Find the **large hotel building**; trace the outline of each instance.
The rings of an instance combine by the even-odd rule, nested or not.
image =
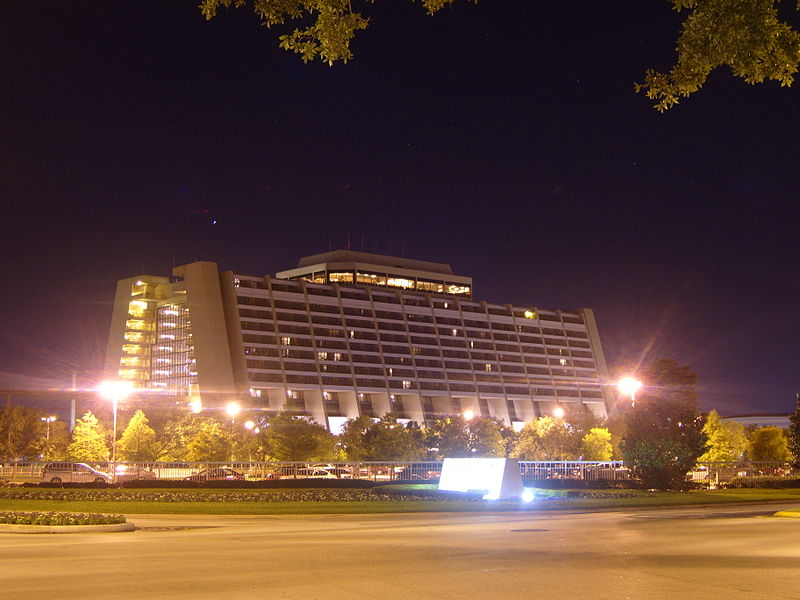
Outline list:
[[[140,390],[218,407],[233,398],[255,409],[282,410],[308,416],[336,432],[345,419],[362,415],[379,416],[391,411],[419,423],[470,410],[517,427],[533,418],[582,405],[604,418],[614,399],[593,313],[590,309],[554,310],[473,300],[471,277],[454,275],[450,265],[343,250],[303,258],[296,268],[265,277],[218,270],[217,263],[200,261],[173,268],[171,277],[142,275],[118,281],[105,365],[107,376],[130,380]]]

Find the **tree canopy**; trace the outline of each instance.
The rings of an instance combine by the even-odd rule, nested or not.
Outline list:
[[[122,460],[137,461],[150,461],[154,460],[158,453],[158,448],[156,442],[156,433],[149,425],[148,419],[142,410],[136,410],[124,431],[118,443],[118,455]]]
[[[668,0],[676,11],[688,11],[677,41],[677,62],[666,74],[649,68],[645,73],[644,81],[635,85],[635,89],[655,101],[654,107],[662,112],[670,108],[702,87],[713,70],[726,65],[734,75],[751,84],[772,80],[779,82],[782,87],[792,85],[800,60],[800,33],[780,17],[779,10],[785,3],[778,0]]]
[[[790,455],[787,444],[787,440],[782,429],[778,427],[763,427],[757,429],[752,433],[748,450],[748,458],[752,461],[785,461],[790,460]]]
[[[76,419],[72,434],[72,441],[67,450],[69,457],[73,460],[82,462],[93,461],[107,461],[109,457],[109,451],[105,435],[97,417],[91,411],[87,411],[82,418]]]
[[[706,437],[702,430],[704,424],[702,416],[698,414],[695,389],[696,376],[689,366],[680,364],[670,359],[661,359],[647,366],[643,373],[646,388],[642,396],[626,415],[626,431],[621,447],[625,462],[641,480],[645,486],[659,489],[680,487],[687,472],[694,467],[706,444]]]
[[[372,2],[353,0],[202,0],[199,7],[207,20],[216,16],[220,8],[241,7],[249,5],[264,25],[268,27],[293,23],[299,25],[290,33],[279,36],[280,47],[299,54],[304,63],[317,58],[331,65],[337,61],[347,62],[353,55],[349,45],[358,30],[366,29],[370,19],[363,14],[363,9]],[[423,6],[430,15],[456,0],[420,0]]]
[[[723,421],[715,410],[711,410],[707,416],[703,431],[707,437],[706,451],[697,459],[701,462],[728,461],[741,460],[748,447],[748,440],[745,428],[742,424],[732,421]]]
[[[790,416],[790,425],[787,437],[788,449],[792,456],[793,466],[796,468],[800,468],[800,394],[798,394],[796,399],[797,403],[795,411]]]
[[[772,80],[783,86],[792,85],[800,60],[800,33],[780,16],[788,3],[777,0],[667,0],[675,11],[686,13],[676,44],[677,61],[666,73],[647,68],[642,82],[634,84],[635,89],[655,101],[654,108],[663,112],[700,89],[714,69],[727,66],[733,74],[751,84]],[[290,33],[279,35],[279,46],[299,55],[304,62],[318,59],[330,65],[338,61],[346,62],[353,57],[350,44],[357,32],[368,27],[370,18],[365,14],[372,0],[200,0],[200,9],[207,20],[216,17],[221,8],[250,7],[264,26],[295,25]],[[419,0],[430,15],[457,0]]]

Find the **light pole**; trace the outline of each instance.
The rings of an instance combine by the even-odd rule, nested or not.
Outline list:
[[[230,454],[230,458],[232,464],[234,459],[234,455],[235,417],[239,414],[241,410],[241,406],[236,402],[229,402],[225,408],[225,412],[231,417]]]
[[[116,482],[116,456],[117,434],[117,420],[118,406],[119,402],[125,400],[133,391],[133,383],[126,381],[103,381],[97,389],[101,397],[112,402],[113,410],[113,426],[112,449],[112,480]]]
[[[46,441],[49,442],[50,438],[50,424],[58,419],[56,416],[49,416],[45,417],[41,417],[40,420],[46,423]]]
[[[631,407],[635,406],[635,397],[636,393],[643,385],[641,381],[631,376],[627,376],[620,379],[617,384],[617,388],[622,394],[630,396],[631,400]]]

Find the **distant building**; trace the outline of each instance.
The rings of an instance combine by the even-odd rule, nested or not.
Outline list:
[[[737,415],[726,417],[720,417],[724,421],[730,421],[737,422],[745,426],[768,427],[778,427],[784,429],[790,428],[789,414],[778,413],[780,414],[755,414]]]
[[[421,423],[437,417],[472,410],[475,414],[495,417],[516,426],[535,417],[552,413],[555,408],[583,405],[604,418],[614,399],[593,313],[590,309],[552,310],[472,300],[472,278],[453,274],[450,265],[350,251],[336,251],[303,258],[296,268],[278,273],[276,277],[247,275],[231,271],[220,272],[215,262],[196,262],[173,268],[172,277],[141,275],[118,281],[105,365],[106,375],[131,381],[141,390],[217,406],[232,398],[269,411],[286,410],[309,416],[335,430],[346,418],[362,415],[380,416],[390,411]]]

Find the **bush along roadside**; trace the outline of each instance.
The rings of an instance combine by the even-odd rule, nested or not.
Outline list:
[[[800,478],[793,478],[770,476],[753,476],[741,477],[735,476],[722,487],[733,488],[760,488],[773,489],[796,488],[800,488]]]
[[[40,512],[18,511],[0,511],[0,524],[29,525],[54,526],[95,525],[108,525],[126,523],[124,515],[111,515],[95,513]]]

